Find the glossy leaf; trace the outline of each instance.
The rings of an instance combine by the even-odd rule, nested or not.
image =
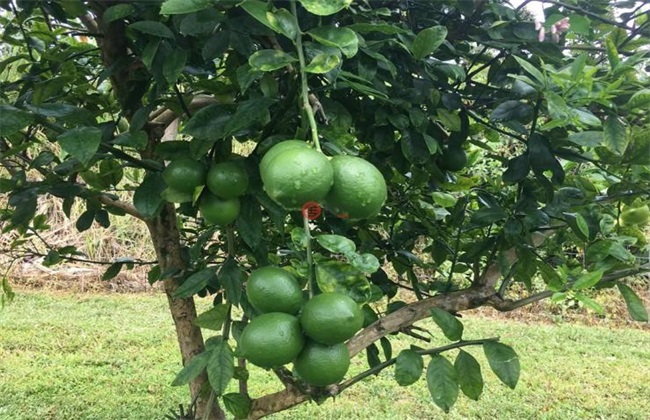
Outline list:
[[[460,350],[455,361],[454,366],[457,373],[458,381],[461,389],[467,397],[473,400],[478,400],[482,392],[484,384],[480,365],[476,359],[470,354],[462,350]]]
[[[237,393],[229,393],[224,395],[223,394],[223,399],[224,405],[229,412],[237,419],[242,419],[247,418],[250,411],[252,407],[252,401],[248,396]]]
[[[200,314],[193,322],[196,325],[202,328],[208,329],[216,331],[220,331],[226,318],[228,311],[229,305],[225,304],[219,304]]]
[[[416,59],[421,59],[425,58],[436,51],[443,43],[448,33],[447,27],[442,26],[432,26],[434,27],[426,28],[419,32],[415,38],[411,47],[411,52]]]
[[[233,352],[228,343],[222,340],[220,340],[210,351],[210,358],[208,361],[206,368],[209,382],[212,388],[215,392],[217,396],[222,396],[234,374],[234,361]]]
[[[33,120],[33,116],[26,112],[8,105],[0,105],[0,137],[8,136],[28,126]]]
[[[483,348],[485,355],[492,370],[501,381],[510,388],[514,389],[518,381],[520,374],[520,365],[518,356],[510,346],[500,343],[492,341],[488,341],[483,344]]]
[[[598,271],[589,272],[581,276],[575,281],[571,287],[572,290],[581,290],[586,289],[592,287],[598,283],[604,274],[603,270],[596,270]]]
[[[615,117],[611,116],[605,122],[603,128],[603,138],[605,145],[609,150],[617,155],[621,156],[625,151],[629,142],[629,139],[626,125],[620,117]]]
[[[323,74],[328,72],[338,67],[342,60],[337,55],[327,54],[317,54],[308,65],[305,66],[304,70],[309,73],[318,74]]]
[[[434,355],[429,363],[426,374],[427,386],[431,396],[435,404],[447,413],[455,403],[458,397],[459,389],[457,374],[452,363],[446,357],[439,355]]]
[[[164,202],[161,195],[166,187],[161,175],[158,173],[150,173],[145,176],[143,181],[136,189],[133,196],[133,201],[134,205],[140,214],[146,219],[150,219],[157,215],[161,209]]]
[[[448,339],[456,342],[462,338],[463,329],[463,325],[458,318],[443,309],[437,308],[432,308],[431,311],[432,318]]]
[[[95,127],[76,127],[65,132],[57,137],[57,141],[65,152],[79,160],[83,165],[87,165],[97,151],[101,142],[102,137],[102,133],[100,129]]]
[[[147,34],[162,38],[174,39],[174,34],[167,26],[160,22],[154,21],[139,21],[129,25],[129,28]]]
[[[333,253],[348,254],[352,253],[356,251],[356,247],[355,243],[351,240],[343,236],[326,234],[316,236],[316,241],[324,248]]]
[[[256,70],[265,72],[277,70],[297,61],[295,57],[284,52],[272,49],[268,49],[266,50],[262,50],[255,53],[249,58],[248,62],[251,67]]]
[[[239,266],[235,259],[229,258],[224,264],[219,272],[218,277],[220,284],[222,284],[225,290],[228,301],[234,305],[239,305],[242,294],[242,287],[245,280],[245,275]]]
[[[394,376],[397,383],[401,386],[408,386],[416,382],[421,376],[423,371],[424,365],[423,357],[419,354],[412,350],[407,349],[400,352],[396,359]]]
[[[212,7],[216,2],[216,0],[165,0],[161,6],[160,13],[166,15],[181,14],[185,14],[203,10]]]
[[[305,9],[311,13],[321,16],[326,16],[334,14],[347,7],[351,4],[353,0],[299,0],[302,5]]]
[[[648,313],[645,307],[643,302],[635,292],[628,286],[622,283],[618,283],[617,286],[626,303],[629,313],[632,319],[636,321],[643,322],[648,322]]]
[[[211,282],[216,280],[215,267],[208,267],[191,275],[185,279],[181,285],[174,291],[173,296],[176,298],[186,298],[191,296],[203,289]]]
[[[343,28],[332,26],[323,26],[321,27],[317,27],[308,31],[307,34],[317,41],[324,45],[339,48],[344,55],[349,58],[355,56],[358,50],[358,39],[356,33],[352,30],[348,28]]]
[[[337,292],[346,294],[359,303],[363,303],[367,302],[370,296],[370,285],[364,274],[349,264],[333,260],[318,263],[316,266],[316,277],[317,283],[321,291],[326,292]]]
[[[202,353],[198,354],[190,359],[190,360],[177,375],[171,385],[176,386],[185,385],[190,383],[204,371],[211,357],[211,353],[207,350]]]

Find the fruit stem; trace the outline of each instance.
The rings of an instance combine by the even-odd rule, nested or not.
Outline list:
[[[307,257],[308,273],[308,291],[310,300],[314,295],[315,282],[314,279],[314,271],[312,253],[311,244],[312,238],[310,232],[309,219],[305,213],[303,213],[303,218],[305,235],[306,239],[306,245],[305,243]]]
[[[313,110],[309,100],[309,91],[307,75],[304,69],[306,65],[302,42],[302,34],[300,30],[297,13],[296,0],[291,0],[291,10],[298,32],[294,43],[296,47],[299,61],[299,69],[301,81],[301,94],[300,94],[303,104],[304,111],[307,116],[310,128],[312,140],[316,149],[320,152],[321,150],[319,139],[317,126]]]

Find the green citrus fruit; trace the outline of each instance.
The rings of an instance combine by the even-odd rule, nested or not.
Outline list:
[[[364,320],[364,316],[362,311],[356,302],[347,296],[339,293],[332,292],[318,295],[309,300],[304,306],[300,318],[301,325],[305,334],[317,342],[330,345],[342,342],[350,338],[362,327]]]
[[[297,314],[302,305],[302,290],[296,278],[290,273],[282,268],[269,266],[257,269],[252,272],[249,277],[246,284],[246,293],[249,301],[254,308],[261,313],[276,312],[281,312],[291,314]]]
[[[253,364],[266,368],[280,366],[290,362],[298,356],[304,346],[304,340],[298,319],[290,314],[276,312],[263,314],[253,319],[243,330],[239,340],[239,349],[242,355]]]
[[[200,186],[205,184],[206,172],[205,167],[201,163],[189,158],[180,158],[170,162],[163,172],[162,177],[167,186],[178,192],[193,193],[196,187]]]
[[[309,145],[305,141],[299,140],[286,140],[276,144],[269,149],[265,154],[260,163],[260,171],[263,171],[268,164],[271,160],[282,152],[286,150],[298,148],[309,148]]]
[[[282,151],[272,158],[261,171],[261,175],[265,191],[277,203],[289,210],[300,209],[303,204],[310,201],[321,201],[331,188],[333,179],[333,171],[329,160],[321,153],[309,148],[294,147]]]
[[[387,197],[387,190],[384,178],[380,171],[371,163],[357,157],[340,155],[332,158],[331,163],[334,173],[333,185],[325,199],[326,206],[341,218],[360,219],[372,217],[378,214]]]
[[[228,161],[215,164],[208,170],[206,181],[206,187],[215,195],[222,198],[232,198],[240,196],[244,194],[248,188],[249,184],[249,178],[243,166],[235,162]]]
[[[634,208],[626,207],[621,214],[621,219],[623,227],[624,226],[639,225],[643,226],[647,224],[650,220],[650,208],[647,204],[643,206],[635,207]]]
[[[239,198],[222,199],[208,192],[204,192],[199,200],[199,209],[206,223],[211,225],[224,226],[234,222],[238,217],[240,210],[240,203]]]
[[[295,371],[299,377],[309,384],[315,386],[324,386],[337,383],[342,380],[349,368],[350,364],[350,357],[349,352],[345,344],[339,343],[330,346],[312,342],[308,342],[305,346],[302,351],[294,361],[294,365]]]
[[[454,172],[462,170],[467,164],[467,155],[465,151],[462,147],[458,146],[450,146],[444,150],[440,159],[440,167],[446,170]]]

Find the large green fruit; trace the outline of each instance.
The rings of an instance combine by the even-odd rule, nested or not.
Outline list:
[[[297,375],[310,385],[317,386],[324,386],[337,383],[343,379],[349,369],[350,363],[350,357],[348,349],[344,343],[340,343],[332,345],[326,345],[313,342],[308,342],[300,354],[294,361],[294,368]]]
[[[303,300],[301,288],[296,278],[290,273],[282,268],[269,266],[254,270],[250,275],[246,283],[246,293],[249,301],[254,308],[261,313],[274,312],[282,312],[290,314],[296,314],[300,310]]]
[[[298,318],[285,313],[266,313],[255,318],[244,328],[239,340],[239,351],[245,358],[255,365],[266,368],[277,367],[290,362],[298,356],[305,344]]]
[[[342,342],[350,338],[362,327],[364,320],[364,316],[362,311],[357,303],[347,296],[339,293],[324,293],[314,297],[307,302],[304,306],[300,317],[300,321],[305,334],[317,342],[330,345]]]

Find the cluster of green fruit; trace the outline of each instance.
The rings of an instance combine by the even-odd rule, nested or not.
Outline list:
[[[329,159],[322,153],[309,147],[303,140],[287,140],[274,145],[264,156],[260,165],[260,172],[265,191],[277,203],[289,210],[297,210],[307,202],[319,202],[339,217],[356,220],[372,217],[378,214],[387,197],[386,183],[382,174],[374,165],[358,157],[343,155],[338,155]]]
[[[350,365],[350,355],[344,342],[355,334],[363,325],[364,315],[357,303],[347,296],[339,293],[322,293],[304,302],[302,287],[294,276],[282,268],[270,266],[258,269],[252,272],[246,283],[246,294],[250,303],[260,314],[251,321],[243,330],[239,340],[238,352],[250,362],[264,368],[278,367],[292,362],[296,376],[313,386],[325,386],[339,382],[346,374]]]
[[[239,197],[245,193],[249,185],[249,177],[241,164],[235,161],[227,161],[213,164],[208,171],[201,163],[189,158],[180,158],[170,162],[163,172],[162,176],[167,188],[164,197],[171,197],[170,201],[192,201],[194,194],[198,187],[204,186],[198,201],[198,207],[205,222],[211,225],[223,226],[234,222],[239,214],[241,205]]]
[[[636,201],[630,205],[624,205],[621,212],[620,217],[620,222],[622,226],[635,226],[642,227],[647,225],[650,221],[650,207],[646,204],[639,201]]]

